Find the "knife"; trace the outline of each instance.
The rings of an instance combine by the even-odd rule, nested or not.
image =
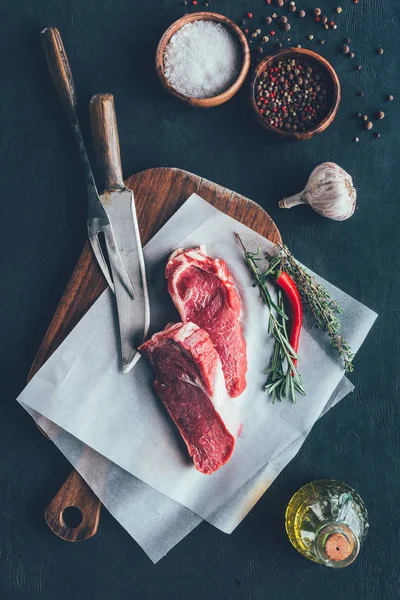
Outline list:
[[[135,206],[133,192],[124,185],[122,171],[117,123],[113,96],[109,94],[97,94],[91,99],[89,109],[95,150],[100,171],[104,173],[105,189],[100,200],[110,220],[115,236],[119,252],[133,286],[133,297],[129,292],[120,277],[120,272],[112,254],[109,256],[116,297],[122,352],[122,365],[124,375],[133,367],[141,356],[137,349],[147,335],[150,322],[150,309],[145,267]]]
[[[88,219],[87,223],[89,240],[98,263],[110,287],[114,292],[114,285],[102,249],[98,234],[103,233],[109,258],[113,260],[114,270],[125,287],[133,296],[133,287],[119,252],[110,221],[99,198],[77,116],[77,97],[74,83],[69,63],[59,31],[54,27],[47,27],[40,33],[41,41],[50,73],[79,149],[80,157],[84,168],[88,197]]]

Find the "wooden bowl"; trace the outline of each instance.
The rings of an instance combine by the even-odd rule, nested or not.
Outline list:
[[[224,103],[233,97],[238,91],[245,81],[250,65],[250,52],[246,37],[237,25],[227,17],[216,13],[208,12],[187,14],[173,23],[164,33],[159,42],[156,53],[156,70],[162,84],[166,90],[184,102],[192,106],[208,108],[216,106]],[[200,20],[208,20],[220,23],[226,27],[234,36],[239,42],[242,52],[242,67],[236,80],[231,86],[221,93],[216,96],[205,98],[198,98],[186,96],[175,89],[169,82],[165,76],[164,71],[164,55],[165,49],[171,38],[181,27],[189,23]]]
[[[287,139],[305,140],[311,138],[315,135],[324,131],[332,122],[336,116],[341,99],[341,86],[337,75],[331,64],[320,55],[310,50],[293,48],[287,48],[277,52],[276,54],[265,57],[256,67],[251,83],[250,98],[250,103],[257,121],[261,126],[269,132]],[[259,113],[255,98],[256,84],[262,72],[278,63],[281,59],[293,58],[318,64],[327,73],[331,86],[331,107],[326,117],[319,123],[313,127],[305,131],[301,132],[286,131],[275,127],[266,122]]]

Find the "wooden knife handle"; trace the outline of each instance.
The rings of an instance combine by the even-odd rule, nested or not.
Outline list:
[[[74,82],[66,53],[59,31],[54,27],[47,27],[42,31],[40,36],[47,62],[48,67],[54,84],[57,90],[63,108],[69,120],[77,119],[77,97]]]
[[[111,94],[99,94],[92,97],[89,108],[92,132],[97,161],[105,182],[105,190],[112,190],[119,189],[124,187],[120,154],[119,140],[115,110],[114,99]]]
[[[74,470],[50,503],[45,510],[45,518],[49,527],[56,535],[64,540],[72,542],[84,541],[96,534],[100,518],[101,502],[93,492],[77,471]]]

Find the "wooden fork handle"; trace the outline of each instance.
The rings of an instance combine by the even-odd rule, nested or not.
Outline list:
[[[56,535],[64,540],[72,542],[84,541],[95,535],[97,531],[100,517],[101,505],[100,501],[76,470],[74,470],[47,507],[45,511],[45,519],[49,527]],[[65,520],[66,516],[64,512],[68,507],[73,507],[79,510],[82,518],[80,523],[75,527],[69,526]]]
[[[55,87],[64,110],[69,120],[73,120],[77,118],[77,97],[74,83],[70,67],[63,43],[59,31],[54,27],[47,27],[40,34],[42,46],[45,54],[48,67]]]

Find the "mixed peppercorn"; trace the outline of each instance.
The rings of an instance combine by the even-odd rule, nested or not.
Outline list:
[[[279,49],[285,46],[295,46],[302,49],[302,44],[297,43],[290,37],[296,26],[296,18],[313,22],[313,32],[304,31],[305,41],[303,45],[307,47],[313,44],[325,45],[325,40],[318,33],[318,29],[326,30],[327,35],[334,34],[333,30],[338,29],[338,23],[343,24],[345,16],[350,7],[346,4],[342,6],[333,4],[327,9],[322,9],[317,6],[305,10],[299,6],[301,0],[264,0],[265,5],[270,9],[270,14],[261,18],[259,27],[257,21],[260,17],[250,12],[245,12],[239,22],[252,50],[253,62],[257,65],[261,60],[265,49],[273,44],[275,49]],[[327,109],[319,103],[320,108],[316,108],[317,102],[303,108],[313,108],[315,112],[301,110],[307,114],[305,120],[297,114],[294,120],[292,113],[283,110],[289,103],[292,108],[292,103],[284,100],[288,96],[278,97],[280,93],[278,85],[276,102],[274,96],[268,96],[257,97],[257,106],[263,118],[272,125],[290,131],[305,130],[315,126],[325,116]],[[351,38],[345,37],[341,45],[337,42],[337,50],[342,53],[348,59],[355,59],[356,53],[351,46]],[[218,0],[181,0],[184,6],[192,5],[198,9],[197,4],[207,7],[216,4]],[[370,117],[360,114],[360,127],[369,131],[374,125]],[[353,68],[356,72],[361,72],[363,68],[357,55],[357,61]],[[382,46],[378,45],[372,48],[381,57],[384,53]],[[373,116],[378,123],[384,116],[383,110]],[[301,95],[304,90],[293,92],[291,80],[287,83],[293,93]],[[391,102],[395,98],[390,94],[386,94],[386,101]],[[359,98],[364,97],[364,91],[354,91]],[[359,0],[347,0],[355,5],[359,4]],[[270,91],[263,88],[255,93],[260,96],[259,92]],[[379,138],[380,134],[374,131],[374,137]],[[310,85],[313,89],[321,84]],[[358,137],[353,137],[354,141],[359,141]],[[272,87],[269,80],[267,87]],[[311,102],[308,96],[306,102]]]
[[[276,65],[262,72],[256,83],[255,96],[256,104],[260,115],[271,126],[290,132],[305,131],[314,127],[326,117],[330,106],[330,83],[326,72],[316,64],[289,58],[279,61]]]

